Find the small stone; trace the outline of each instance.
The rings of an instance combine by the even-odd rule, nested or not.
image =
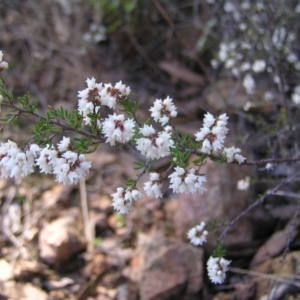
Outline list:
[[[39,237],[39,243],[40,257],[45,263],[56,266],[71,259],[74,255],[84,250],[86,246],[86,244],[78,228],[78,224],[72,219],[67,217],[63,217],[58,219],[47,225],[41,230]]]

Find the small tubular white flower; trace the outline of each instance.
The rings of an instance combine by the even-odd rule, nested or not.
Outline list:
[[[103,89],[101,92],[101,100],[103,105],[107,105],[109,107],[113,109],[115,108],[117,101],[125,100],[128,96],[130,93],[130,87],[126,87],[122,82],[123,81],[120,81],[114,85],[116,86],[114,87],[109,83],[110,84],[105,84]]]
[[[3,58],[3,53],[4,52],[0,51],[0,73],[3,69],[4,70],[8,68],[8,64],[7,62],[2,60]]]
[[[134,130],[135,122],[134,120],[130,119],[125,120],[125,119],[124,115],[118,115],[114,113],[114,115],[109,115],[109,117],[105,119],[102,124],[102,129],[104,134],[107,139],[106,141],[107,143],[109,142],[112,146],[115,145],[116,141],[122,143],[124,143],[128,141],[132,138],[134,134]]]
[[[207,241],[205,237],[209,234],[208,233],[205,229],[206,224],[204,223],[206,222],[201,222],[200,224],[192,228],[188,231],[187,236],[191,243],[196,246],[201,245]]]
[[[274,166],[272,163],[267,163],[265,167],[266,170],[269,171],[273,170]]]
[[[125,192],[124,188],[120,187],[118,189],[117,187],[117,192],[112,194],[111,196],[113,197],[112,204],[113,208],[122,214],[126,214],[128,213],[132,210],[133,206],[133,201],[135,201],[139,200],[142,196],[142,194],[137,190],[127,189]]]
[[[255,61],[252,66],[252,70],[257,73],[262,72],[265,70],[266,66],[266,62],[263,60],[255,60]]]
[[[64,152],[69,150],[71,149],[71,145],[70,138],[68,137],[62,137],[64,138],[60,141],[61,142],[57,144],[57,147],[60,152]]]
[[[78,101],[78,110],[80,114],[84,117],[83,119],[85,124],[89,126],[91,119],[87,116],[92,113],[96,113],[99,111],[101,103],[100,94],[103,88],[103,87],[102,83],[98,84],[96,82],[95,78],[91,78],[86,80],[88,87],[88,88],[78,92],[78,97],[80,98]]]
[[[76,184],[80,178],[86,176],[92,163],[85,161],[85,155],[81,154],[79,155],[72,151],[67,151],[61,155],[63,156],[55,160],[53,166],[53,172],[56,176],[56,181],[65,185]]]
[[[216,284],[220,284],[223,283],[226,277],[226,273],[228,269],[228,265],[232,262],[220,257],[215,257],[215,258],[211,256],[207,262],[207,267],[208,275],[211,281]]]
[[[238,153],[242,152],[241,151],[241,149],[237,148],[235,148],[234,146],[229,148],[224,148],[224,153],[226,156],[228,164],[229,163],[233,162],[235,160],[240,164],[244,162],[247,159]]]
[[[246,176],[245,179],[242,179],[237,182],[237,189],[240,190],[248,190],[250,186],[250,177],[248,176]]]
[[[226,136],[229,130],[226,126],[228,118],[226,114],[221,114],[218,118],[214,118],[209,112],[205,115],[203,127],[195,134],[196,138],[196,141],[203,141],[201,151],[205,153],[211,153],[212,151],[216,151],[222,148]]]
[[[156,198],[157,199],[162,197],[163,196],[161,190],[162,185],[162,181],[159,174],[157,173],[150,173],[150,181],[146,182],[144,185],[144,190],[147,196]]]
[[[296,88],[295,86],[294,91],[292,95],[292,101],[294,104],[299,105],[300,103],[300,85],[296,86]]]
[[[140,133],[143,137],[139,138],[136,142],[136,148],[144,155],[148,158],[154,159],[158,159],[162,157],[168,156],[170,153],[170,147],[172,147],[174,143],[171,137],[171,133],[168,133],[164,131],[160,132],[156,132],[152,125],[145,125],[140,129]]]
[[[247,71],[251,69],[251,64],[249,62],[245,62],[241,64],[240,70],[244,72],[245,71]]]
[[[37,155],[39,151],[39,147],[34,144],[28,146],[24,151],[14,142],[9,141],[0,145],[0,166],[1,176],[6,178],[9,177],[18,179],[31,173],[34,171],[34,159]]]
[[[213,126],[216,120],[214,116],[208,112],[207,112],[204,117],[203,122],[203,127],[207,127],[209,128]]]
[[[254,90],[256,86],[255,82],[251,74],[246,74],[243,81],[243,85],[246,90],[247,93],[249,94],[253,94],[254,92]]]
[[[150,108],[152,118],[157,122],[160,122],[163,126],[169,122],[170,118],[173,118],[177,116],[177,111],[175,106],[171,98],[170,99],[169,96],[166,99],[162,100],[158,99],[154,102],[153,107]]]
[[[56,165],[55,161],[57,160],[59,155],[57,150],[52,146],[50,149],[48,144],[44,149],[42,149],[38,158],[36,158],[36,167],[37,165],[40,169],[40,172],[47,174],[52,173],[53,171],[53,166]]]
[[[179,167],[175,167],[175,171],[167,177],[171,178],[170,179],[170,188],[172,188],[174,193],[190,193],[201,192],[205,191],[205,188],[203,187],[203,183],[206,182],[206,177],[203,175],[199,175],[195,173],[197,172],[193,168],[188,171],[183,168]]]
[[[264,94],[264,99],[267,101],[273,101],[274,100],[274,96],[273,92],[269,91],[266,91]]]

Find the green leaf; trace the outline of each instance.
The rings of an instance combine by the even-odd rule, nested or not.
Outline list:
[[[134,162],[135,167],[133,168],[136,170],[137,170],[141,169],[145,167],[145,164],[142,162]]]
[[[135,184],[135,180],[134,180],[130,178],[126,180],[125,184],[126,188],[130,188]]]
[[[212,255],[214,258],[219,257],[224,257],[226,254],[225,244],[220,242],[218,242],[216,249],[213,251]]]

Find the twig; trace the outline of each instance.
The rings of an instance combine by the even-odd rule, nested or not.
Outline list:
[[[292,240],[292,232],[295,230],[297,217],[299,216],[300,210],[300,201],[298,201],[298,202],[295,213],[294,214],[291,224],[289,228],[286,244],[286,246],[283,253],[281,262],[282,261],[283,262],[286,257],[287,253],[288,253],[290,244]]]
[[[157,69],[157,67],[156,65],[149,56],[147,52],[145,50],[140,44],[137,40],[135,36],[127,29],[125,31],[131,42],[136,49],[137,51],[140,55],[148,64],[150,66],[155,70]]]
[[[296,277],[297,276],[290,275],[292,276],[286,275],[275,275],[267,274],[255,271],[249,270],[244,270],[239,268],[229,267],[229,271],[240,274],[244,274],[252,276],[256,276],[261,278],[273,280],[291,285],[292,285],[296,286],[300,288],[300,283],[299,283],[295,281]]]
[[[80,129],[75,129],[62,123],[58,120],[49,120],[49,123],[57,126],[62,128],[64,131],[68,131],[77,132],[82,135],[90,138],[96,140],[103,142],[106,140],[100,136],[96,135]],[[21,113],[29,114],[32,115],[37,118],[40,118],[46,121],[47,119],[46,117],[36,112],[30,111],[32,110],[27,110],[17,106],[11,103],[4,102],[0,105],[2,106],[10,108],[18,111]]]
[[[88,244],[88,252],[92,251],[93,249],[93,238],[92,229],[89,216],[87,199],[86,186],[85,182],[85,178],[80,178],[79,181],[80,197],[82,212],[84,226],[85,236],[87,240]]]
[[[229,229],[238,221],[250,211],[258,205],[262,203],[268,196],[273,194],[277,192],[276,191],[284,185],[289,183],[294,180],[294,179],[300,175],[300,172],[298,172],[291,177],[283,181],[277,185],[277,186],[270,190],[265,193],[265,195],[264,195],[258,199],[253,203],[246,209],[231,221],[225,226],[225,228],[221,234],[219,239],[220,241],[224,241],[224,239]]]
[[[156,0],[152,0],[152,2],[153,2],[157,9],[161,14],[162,15],[169,25],[173,30],[175,29],[175,25],[171,18],[169,16],[166,11],[160,3]]]

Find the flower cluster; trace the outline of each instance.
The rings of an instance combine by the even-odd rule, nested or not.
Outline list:
[[[240,164],[242,163],[247,159],[240,154],[239,154],[241,151],[241,149],[233,147],[229,147],[231,148],[224,148],[224,152],[223,152],[225,155],[228,163],[230,163],[234,161],[235,160]]]
[[[38,165],[41,173],[52,174],[56,175],[56,181],[65,184],[70,184],[77,183],[79,178],[86,176],[91,165],[91,163],[85,161],[85,155],[74,152],[69,150],[71,146],[70,139],[64,137],[62,141],[58,145],[58,151],[53,147],[48,146],[42,149],[37,144],[30,144],[22,150],[17,144],[11,141],[1,144],[0,149],[0,166],[1,176],[6,178],[9,177],[17,179],[22,178],[22,177],[34,172],[34,167]]]
[[[192,168],[188,171],[183,168],[179,167],[175,167],[175,172],[173,172],[170,176],[169,174],[170,182],[170,188],[172,188],[174,193],[192,193],[192,194],[199,191],[201,192],[205,191],[205,188],[203,187],[203,183],[206,182],[206,177],[203,175],[198,175],[195,169],[193,168]]]
[[[106,141],[107,143],[109,142],[112,146],[115,145],[115,142],[125,143],[131,139],[134,133],[134,128],[135,124],[134,120],[130,119],[125,120],[125,116],[122,114],[123,115],[118,115],[114,113],[114,115],[109,115],[102,124],[102,129],[104,134],[107,139]]]
[[[222,257],[215,257],[211,256],[207,262],[207,267],[208,275],[210,279],[213,283],[219,283],[217,284],[223,283],[226,277],[226,273],[228,269],[228,266],[231,262],[227,260]],[[201,222],[200,224],[192,228],[187,232],[187,236],[190,241],[190,243],[196,246],[200,246],[204,244],[203,243],[207,242],[206,238],[208,234],[208,230],[205,230],[206,224],[205,222]]]
[[[202,141],[202,147],[201,151],[209,154],[213,151],[220,150],[223,146],[224,141],[229,129],[226,127],[228,118],[226,114],[223,114],[216,118],[208,112],[205,116],[203,126],[200,131],[195,134],[196,137],[196,141]]]
[[[132,188],[124,190],[124,188],[120,187],[118,189],[117,187],[117,192],[112,194],[113,199],[112,201],[112,205],[116,211],[120,212],[122,214],[126,214],[130,212],[132,210],[133,206],[133,201],[136,201],[142,198],[142,194],[137,190]]]
[[[20,148],[17,144],[9,140],[9,141],[5,143],[1,143],[0,148],[0,166],[1,176],[5,178],[9,177],[18,179],[31,173],[34,171],[35,159],[38,155],[40,151],[39,145],[34,144],[28,145],[24,150]]]
[[[78,92],[78,97],[80,98],[78,102],[78,111],[84,118],[85,125],[89,125],[91,121],[90,114],[98,114],[100,109],[101,105],[105,105],[109,107],[114,109],[116,105],[117,101],[123,100],[127,98],[130,92],[130,88],[122,84],[122,81],[117,82],[114,87],[110,84],[97,84],[95,78],[85,80],[87,81],[88,88]],[[100,127],[102,123],[98,122],[98,126]]]
[[[207,234],[208,236],[208,231],[204,229],[206,225],[205,222],[201,222],[200,224],[192,228],[188,231],[187,236],[190,241],[193,245],[197,246],[201,245],[207,241],[206,238]]]
[[[162,180],[160,174],[156,173],[150,173],[150,181],[146,182],[144,185],[144,190],[147,196],[156,198],[161,198],[162,196],[161,188],[162,186]]]
[[[142,137],[136,140],[136,147],[142,154],[148,158],[153,159],[158,159],[170,155],[170,148],[173,146],[174,142],[171,137],[171,133],[164,131],[158,132],[154,129],[152,125],[145,125],[138,131]]]
[[[77,183],[80,178],[86,176],[91,166],[91,162],[86,162],[84,154],[79,154],[71,150],[72,149],[70,141],[70,138],[63,137],[63,139],[58,145],[58,151],[52,146],[50,147],[49,145],[41,150],[39,156],[36,160],[36,166],[40,167],[40,172],[48,174],[48,173],[56,175],[56,181],[65,185]]]
[[[297,33],[300,27],[294,26],[295,20],[300,18],[300,4],[286,3],[284,10],[277,9],[266,18],[266,11],[270,10],[269,1],[265,1],[256,0],[252,1],[245,0],[241,1],[235,0],[227,0],[223,1],[223,11],[221,1],[209,0],[205,0],[214,7],[213,10],[218,16],[221,24],[226,24],[231,27],[224,36],[219,37],[221,41],[218,52],[215,57],[211,62],[212,67],[216,69],[222,67],[226,75],[232,76],[240,80],[247,94],[251,95],[255,93],[257,88],[261,88],[260,81],[264,73],[263,79],[269,83],[267,84],[269,91],[275,93],[280,90],[279,85],[284,86],[285,92],[291,89],[295,84],[290,75],[292,70],[297,74],[300,69],[300,57],[297,51]],[[270,1],[274,7],[278,7],[282,4],[280,0]],[[291,101],[298,105],[297,96],[292,95]],[[271,26],[273,31],[265,30]],[[229,25],[228,20],[231,20]],[[249,105],[245,107],[247,109]]]
[[[156,122],[160,122],[163,126],[169,122],[170,118],[175,118],[177,115],[177,111],[175,106],[173,103],[172,99],[168,97],[164,100],[156,100],[154,103],[153,107],[150,108],[151,113],[151,117],[153,117]]]
[[[208,261],[207,262],[207,267],[208,275],[210,279],[213,283],[219,284],[223,283],[226,277],[226,273],[228,269],[228,265],[229,265],[231,261],[229,261],[221,257],[210,257]]]

